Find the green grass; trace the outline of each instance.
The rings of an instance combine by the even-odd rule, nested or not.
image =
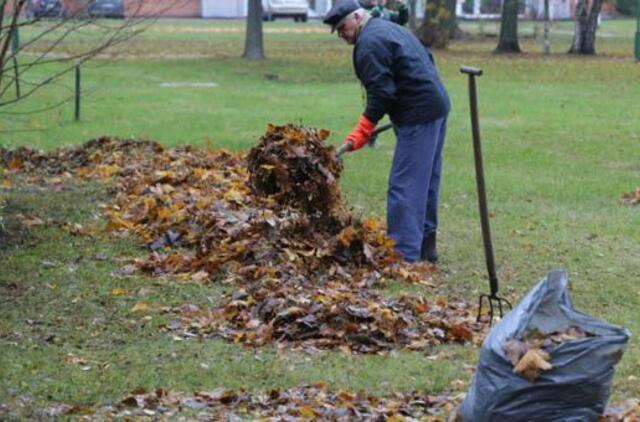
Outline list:
[[[541,40],[524,36],[533,31],[530,23],[521,24],[523,56],[491,55],[496,39],[484,37],[452,44],[449,50],[435,53],[453,104],[446,147],[441,204],[441,279],[448,294],[471,301],[487,289],[476,204],[466,79],[457,70],[463,63],[480,67],[485,71],[478,84],[485,166],[494,243],[502,291],[513,298],[518,298],[554,267],[570,271],[575,302],[581,310],[640,332],[639,209],[619,204],[620,195],[640,185],[638,108],[640,67],[632,59],[634,21],[603,21],[597,46],[599,57],[574,57],[563,54],[571,40],[572,23],[553,23],[551,57],[541,56]],[[178,341],[160,328],[169,321],[161,307],[214,303],[226,287],[138,277],[116,278],[110,274],[127,258],[146,253],[134,240],[76,237],[55,225],[25,229],[19,223],[18,213],[99,225],[96,204],[109,200],[104,188],[91,185],[62,192],[9,190],[0,245],[0,403],[9,417],[27,417],[34,408],[61,401],[93,405],[111,403],[139,386],[185,390],[244,387],[259,390],[325,380],[331,387],[376,392],[422,388],[436,392],[450,389],[454,379],[470,379],[462,364],[475,362],[475,348],[443,347],[429,353],[443,352],[447,358],[429,360],[421,353],[402,352],[381,356],[348,357],[338,352],[309,355],[266,347],[253,352],[222,341]],[[265,38],[267,61],[249,62],[239,59],[243,44],[242,22],[171,20],[161,22],[133,42],[117,48],[120,58],[95,60],[84,66],[82,119],[74,122],[72,102],[42,113],[16,115],[58,103],[72,94],[73,81],[70,75],[14,107],[0,110],[0,144],[6,147],[25,145],[48,149],[83,142],[99,135],[152,138],[168,146],[185,145],[246,150],[254,145],[268,123],[300,122],[334,131],[330,142],[338,144],[362,111],[361,89],[351,70],[350,49],[327,32],[296,33],[276,32],[293,28],[323,29],[319,24],[268,23]],[[392,134],[384,134],[375,148],[348,155],[341,185],[355,214],[384,216],[387,174],[393,149]],[[634,336],[616,373],[614,398],[640,396],[640,386],[631,377],[640,373],[640,345]],[[214,88],[161,88],[162,82],[215,82]],[[60,49],[71,53],[82,46],[83,38],[76,35]],[[28,78],[36,82],[58,66],[38,67]],[[129,312],[133,304],[143,301],[152,307],[148,315]],[[393,284],[386,292],[391,295],[417,288]],[[126,295],[113,296],[112,288],[125,288]],[[480,28],[464,23],[463,28],[479,34]],[[221,28],[235,28],[236,32],[212,32]],[[69,363],[73,356],[87,363]],[[491,33],[487,22],[481,32]]]

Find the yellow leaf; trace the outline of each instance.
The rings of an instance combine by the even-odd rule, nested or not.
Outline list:
[[[144,312],[149,310],[149,305],[143,302],[137,302],[130,310],[130,312]]]
[[[130,222],[123,220],[123,219],[116,216],[111,216],[109,220],[106,225],[105,230],[109,232],[110,231],[114,231],[122,229],[126,229],[128,230],[132,228],[132,224]]]
[[[156,203],[156,199],[153,197],[145,197],[143,200],[144,204],[147,208],[148,210],[152,210],[156,208],[157,204]]]
[[[311,419],[315,418],[315,413],[312,408],[307,405],[304,405],[299,408],[298,409],[300,417],[304,418]]]
[[[244,199],[244,194],[238,190],[234,188],[232,188],[224,194],[223,199],[228,202],[235,202],[239,204],[242,204]]]
[[[98,172],[102,178],[108,178],[120,171],[120,167],[116,165],[101,165],[97,168]]]
[[[377,219],[373,218],[367,218],[367,219],[363,221],[363,225],[366,230],[371,231],[378,231],[381,229],[382,225],[381,221]]]
[[[168,208],[160,208],[158,211],[158,218],[161,219],[169,219],[172,215],[172,211]]]
[[[111,295],[116,296],[121,296],[126,294],[126,293],[125,289],[121,288],[114,288],[110,290]]]

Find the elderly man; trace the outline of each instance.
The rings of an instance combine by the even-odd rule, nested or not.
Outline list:
[[[409,262],[420,260],[437,262],[436,239],[438,201],[442,161],[442,152],[446,129],[446,121],[450,106],[448,95],[439,77],[430,52],[416,37],[403,27],[382,19],[374,19],[360,7],[357,0],[337,0],[323,21],[347,43],[354,46],[353,63],[356,75],[364,87],[367,95],[366,107],[354,129],[346,136],[345,141],[353,151],[363,147],[368,141],[378,121],[387,113],[394,126],[397,141],[389,178],[387,197],[387,218],[388,234],[395,242],[397,251]]]

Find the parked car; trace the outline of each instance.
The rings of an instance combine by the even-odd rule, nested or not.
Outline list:
[[[263,20],[268,21],[272,21],[276,19],[276,17],[288,17],[293,18],[296,22],[299,21],[306,22],[308,18],[309,5],[307,0],[262,0],[263,14]]]
[[[26,11],[26,16],[30,18],[53,17],[61,17],[64,15],[62,1],[60,0],[29,0],[27,4]]]
[[[87,15],[91,17],[124,18],[124,9],[123,0],[92,0],[88,3],[87,10]]]

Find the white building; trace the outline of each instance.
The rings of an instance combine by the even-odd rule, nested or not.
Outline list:
[[[202,17],[209,18],[244,18],[247,16],[248,8],[248,0],[202,0]],[[332,4],[332,0],[309,0],[309,17],[322,17],[328,12]]]
[[[202,17],[207,18],[241,18],[246,17],[248,8],[247,7],[247,0],[202,0]]]
[[[458,17],[472,19],[485,19],[489,18],[498,19],[501,13],[502,0],[458,0],[456,6],[456,14]],[[575,0],[549,0],[549,15],[551,20],[564,19],[572,19],[572,4],[575,4]],[[520,17],[531,19],[544,19],[544,0],[525,0],[524,4],[521,3]]]

